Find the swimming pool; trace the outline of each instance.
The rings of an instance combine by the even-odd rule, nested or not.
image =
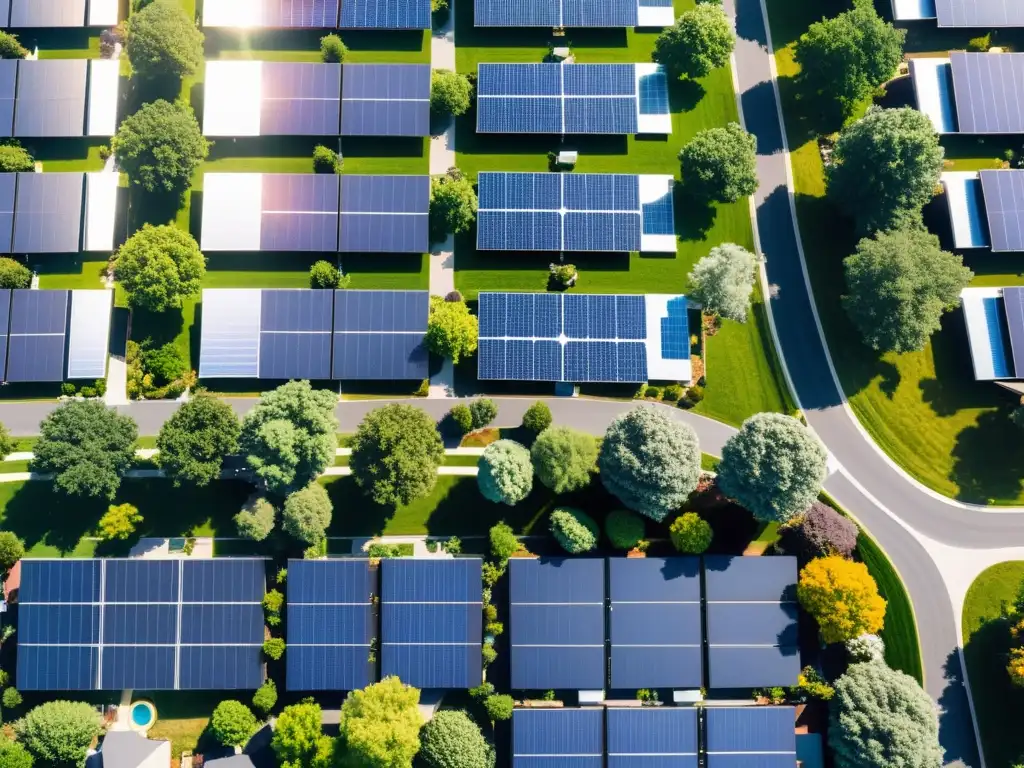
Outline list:
[[[130,714],[131,724],[134,729],[142,731],[146,730],[153,725],[156,718],[156,711],[153,705],[147,701],[137,701],[132,704]]]

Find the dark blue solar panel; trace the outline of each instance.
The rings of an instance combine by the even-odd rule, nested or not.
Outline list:
[[[89,61],[85,59],[42,59],[44,60],[21,61],[19,65],[17,87],[17,105],[14,118],[14,135],[21,137],[82,137],[85,129],[87,78]]]
[[[638,214],[618,213],[614,214],[570,212],[564,216],[564,234],[563,249],[570,251],[640,251],[640,218]]]
[[[397,100],[430,100],[431,75],[430,66],[426,64],[345,64],[342,85],[342,99]]]
[[[47,644],[59,645],[94,644],[99,641],[100,623],[100,607],[96,605],[58,604],[45,605],[35,604],[25,604],[20,607],[17,625],[19,646]]]
[[[38,253],[77,253],[80,248],[80,238],[83,204],[84,173],[19,173],[13,244],[13,252],[18,253],[33,254]]]
[[[461,603],[445,603],[434,600],[427,603],[410,604],[403,602],[396,603],[385,598],[385,606],[382,623],[382,632],[385,642],[435,644],[465,644],[469,639],[482,637],[482,614],[479,595],[475,602]],[[479,647],[478,641],[472,645]],[[406,596],[400,595],[399,601]]]
[[[563,0],[563,26],[570,27],[625,27],[636,26],[638,22],[638,13],[636,0],[603,0],[599,3],[592,0]]]
[[[564,103],[564,125],[563,132],[567,134],[635,134],[638,130],[637,103],[635,96],[622,98],[565,98]]]
[[[556,644],[545,646],[511,646],[511,688],[518,690],[575,689],[584,690],[602,690],[606,684],[606,652],[603,643],[599,645],[565,647]]]
[[[648,377],[646,347],[643,342],[620,342],[617,346],[617,366],[618,380],[624,382],[633,382],[638,383],[647,381]]]
[[[708,624],[708,641],[712,644],[735,645],[775,645],[794,646],[798,643],[797,630],[797,606],[793,603],[724,602],[707,604]]]
[[[306,99],[290,98],[270,99],[264,98],[260,106],[260,134],[264,136],[339,136],[341,116],[340,99]]]
[[[6,375],[6,382],[58,382],[64,380],[65,336],[35,336],[11,336],[8,341],[8,359]]]
[[[797,562],[795,557],[779,556],[769,558],[759,557],[737,557],[718,555],[705,556],[705,572],[706,598],[709,602],[718,601],[794,601],[797,578]]]
[[[69,691],[95,689],[99,652],[98,648],[86,646],[58,647],[50,646],[32,646],[19,643],[17,669],[17,688],[23,690]]]
[[[289,603],[369,603],[371,594],[376,591],[368,560],[362,559],[339,559],[322,561],[290,560],[288,566],[287,594]]]
[[[760,706],[756,707],[708,707],[704,709],[707,733],[705,748],[710,755],[725,753],[778,752],[795,755],[795,710],[791,707]]]
[[[262,213],[274,213],[313,212],[324,214],[337,212],[339,205],[339,177],[335,175],[317,174],[262,174]]]
[[[567,381],[580,382],[602,381],[606,382],[617,381],[615,342],[570,342],[565,345],[565,375]]]
[[[259,378],[279,380],[290,379],[301,379],[322,380],[331,378],[331,335],[328,331],[318,333],[261,333],[259,352]]]
[[[528,340],[513,340],[505,341],[484,339],[480,343],[479,354],[478,377],[482,379],[498,379],[532,381],[562,381],[562,349],[559,341],[549,340],[532,341]]]
[[[673,194],[670,192],[656,201],[642,204],[642,226],[644,234],[659,235],[673,235],[675,232]]]
[[[608,768],[696,768],[698,747],[698,709],[690,707],[674,707],[627,709],[610,708],[606,710]]]
[[[105,561],[104,602],[165,603],[178,603],[179,562],[175,561],[143,560],[120,560],[112,559]]]
[[[179,660],[179,690],[230,690],[237,689],[254,690],[262,684],[263,680],[261,648],[262,634],[258,644],[250,646],[181,646]]]
[[[21,564],[21,582],[18,595],[20,604],[40,602],[55,603],[73,603],[98,602],[100,598],[100,576],[101,560],[45,560],[25,559]]]
[[[261,92],[263,99],[307,99],[320,100],[341,99],[342,64],[333,63],[261,62]]]
[[[154,605],[106,605],[103,609],[103,643],[111,645],[134,645],[175,644],[177,636],[178,616],[178,603]]]
[[[486,26],[509,27],[537,26],[551,28],[560,26],[561,9],[560,3],[549,0],[516,0],[512,3],[508,0],[474,0],[474,26]]]
[[[600,64],[592,65],[582,64],[575,66],[563,66],[564,90],[565,95],[578,95],[587,96],[634,95],[637,90],[634,64]]]
[[[616,336],[621,339],[646,339],[646,303],[643,296],[616,296]]]
[[[428,226],[429,190],[429,176],[343,176],[341,192],[341,238],[340,247],[341,251],[423,253],[429,248]]]
[[[338,213],[327,213],[292,211],[279,212],[265,212],[261,215],[260,250],[269,251],[334,252],[338,250]]]
[[[385,603],[397,601],[404,602],[439,602],[460,603],[481,601],[481,561],[475,557],[445,560],[389,559],[382,561],[382,590]]]
[[[5,59],[0,61],[0,138],[13,137],[13,131],[15,100],[15,90],[17,75],[18,59]]]
[[[565,68],[559,64],[516,64],[484,63],[478,65],[478,77],[477,90],[479,95],[488,96],[560,96],[562,91],[562,73]]]
[[[545,765],[569,766],[573,768],[599,768],[603,763],[603,712],[600,708],[588,709],[517,709],[512,713],[513,767]]]
[[[661,354],[663,358],[687,360],[690,358],[690,342],[688,316],[688,303],[685,297],[674,298],[667,302],[668,316],[660,318],[661,344]]]
[[[70,292],[62,290],[43,290],[16,289],[13,293],[13,305],[10,332],[16,334],[64,334],[66,327]]]
[[[534,559],[510,559],[510,594],[512,603],[604,603],[604,560],[596,558],[569,559],[563,558]]]
[[[427,214],[400,214],[396,215],[366,214],[342,214],[341,219],[341,230],[339,248],[342,252],[391,253],[425,253],[429,248],[429,223]]]
[[[339,26],[344,29],[429,29],[431,25],[431,7],[430,0],[342,0]]]
[[[281,289],[275,290],[265,289],[262,292],[261,331],[286,331],[297,332],[330,331],[332,327],[333,291],[299,289],[295,290]]]
[[[262,0],[262,17],[265,26],[287,28],[328,28],[338,26],[339,0]]]
[[[335,312],[334,331],[359,331],[398,332],[425,331],[427,327],[429,296],[426,291],[374,291],[340,290],[334,293]]]
[[[654,115],[670,114],[670,107],[668,93],[667,76],[663,71],[640,76],[639,87],[639,110],[641,115],[656,114]]]
[[[522,133],[561,134],[563,129],[562,108],[562,100],[558,97],[526,98],[487,97],[478,99],[477,133]]]
[[[543,645],[551,643],[561,645],[604,645],[605,616],[604,603],[589,604],[530,604],[512,603],[510,613],[512,645]]]
[[[635,175],[621,174],[567,174],[562,176],[564,188],[565,206],[568,210],[597,211],[640,211],[639,194],[639,177]]]
[[[695,557],[644,558],[616,559],[609,560],[610,599],[614,601],[641,602],[645,601],[664,602],[699,602],[701,598],[700,585],[700,560]]]
[[[478,378],[482,380],[507,380],[506,353],[507,341],[492,339],[480,339],[478,346]]]
[[[287,689],[293,691],[342,691],[360,689],[375,681],[373,666],[369,661],[369,646],[302,646],[289,643],[286,655],[287,667]]]
[[[341,118],[341,136],[405,136],[416,137],[429,135],[430,114],[428,101],[370,101],[344,100]]]
[[[478,296],[479,337],[498,337],[507,336],[508,318],[508,310],[513,294],[504,293],[481,292]]]
[[[14,222],[15,196],[17,173],[2,173],[0,177],[0,253],[7,254],[12,252]]]
[[[238,605],[187,604],[181,606],[181,644],[243,644],[262,640],[264,623],[262,605],[249,603]]]
[[[334,357],[332,378],[342,380],[410,380],[428,378],[429,369],[429,354],[425,344],[425,335],[409,334],[336,334],[334,336]]]
[[[265,561],[260,559],[231,558],[205,560],[183,560],[183,575],[182,602],[252,602],[261,603],[265,592]]]
[[[134,689],[165,690],[175,689],[175,646],[106,646],[102,648],[102,666],[100,690]]]
[[[398,676],[403,682],[418,688],[459,689],[479,686],[482,679],[481,644],[455,645],[397,645],[384,642],[381,653],[381,676]]]
[[[288,612],[288,645],[293,648],[295,644],[318,645],[357,645],[369,647],[369,641],[374,635],[374,622],[371,614],[372,606],[367,595],[358,604],[327,605],[323,604],[309,605],[293,605],[289,599]]]

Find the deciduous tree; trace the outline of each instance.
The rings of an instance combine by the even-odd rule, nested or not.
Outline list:
[[[134,307],[159,312],[181,307],[183,298],[198,294],[206,269],[206,260],[194,238],[187,232],[170,225],[153,226],[147,223],[119,248],[114,265],[115,277],[127,291],[129,303]]]
[[[712,249],[708,255],[699,260],[689,275],[690,287],[689,295],[702,304],[704,312],[743,323],[747,318],[750,308],[755,276],[756,257],[747,250],[737,244],[725,243]]]
[[[709,4],[698,4],[695,8],[682,14],[673,26],[665,29],[655,42],[654,60],[662,64],[673,78],[685,77],[691,79],[704,77],[714,69],[726,65],[734,47],[735,35],[731,24],[721,7]]]
[[[421,746],[418,756],[428,768],[492,768],[495,764],[495,754],[493,746],[485,739],[478,725],[462,710],[442,710],[423,726],[420,734]]]
[[[257,690],[254,694],[252,700],[254,708],[260,712],[265,716],[269,714],[276,705],[278,696],[275,682],[271,679],[267,679]]]
[[[24,544],[20,538],[12,532],[8,531],[0,531],[0,569],[4,574],[8,571],[24,556],[25,552]]]
[[[718,202],[730,203],[751,195],[757,190],[758,184],[756,165],[756,139],[736,123],[730,123],[724,127],[714,127],[699,132],[679,153],[682,178],[685,190],[697,198]]]
[[[476,193],[470,180],[464,176],[458,168],[452,167],[445,175],[432,178],[430,194],[429,223],[431,241],[436,243],[444,241],[448,234],[459,234],[468,230],[475,223],[478,202]]]
[[[200,393],[181,405],[163,425],[157,438],[158,462],[167,475],[177,486],[184,482],[201,487],[220,477],[224,458],[238,451],[241,428],[239,420],[231,406],[216,397]]]
[[[132,67],[133,75],[146,79],[170,77],[183,78],[196,74],[202,65],[204,36],[188,13],[174,0],[154,0],[141,10],[131,15],[126,23],[126,52]]]
[[[339,727],[339,742],[344,745],[340,752],[340,767],[345,768],[367,768],[372,765],[387,768],[399,768],[410,765],[420,748],[419,732],[423,721],[418,708],[420,690],[405,685],[396,677],[387,677],[382,681],[351,692],[342,704]]]
[[[289,495],[285,501],[282,516],[283,529],[290,535],[307,544],[314,544],[323,540],[331,521],[333,508],[329,495],[323,486],[314,482],[304,488]]]
[[[462,359],[471,355],[476,351],[478,342],[478,318],[472,315],[464,302],[451,302],[437,296],[431,296],[426,340],[430,351],[437,355],[451,360],[455,365]]]
[[[520,550],[522,546],[511,527],[502,521],[491,527],[489,534],[490,546],[493,557],[503,564],[511,555]]]
[[[566,427],[549,427],[538,435],[531,449],[531,454],[534,470],[541,483],[556,493],[566,493],[586,487],[591,482],[591,474],[595,468],[598,456],[597,442],[591,435]]]
[[[780,528],[780,539],[777,547],[787,554],[796,556],[802,562],[826,555],[836,554],[847,558],[851,557],[857,545],[858,533],[857,527],[853,522],[822,502],[815,500],[807,510]]]
[[[100,718],[93,706],[82,702],[58,700],[44,703],[34,708],[14,724],[14,729],[19,741],[33,757],[38,765],[56,768],[68,768],[84,764],[87,751],[93,740],[100,732]]]
[[[467,76],[452,70],[439,69],[432,71],[431,84],[431,110],[434,114],[444,116],[461,116],[470,109],[473,89]]]
[[[531,463],[530,453],[523,445],[511,440],[499,440],[486,447],[479,463],[477,479],[481,495],[493,502],[514,505],[525,498],[531,492],[533,481],[533,467]]]
[[[850,561],[840,556],[834,555],[813,560],[801,570],[796,593],[801,604],[818,622],[822,639],[827,643],[843,642],[866,633],[875,634],[882,628],[885,614],[886,602],[878,593],[877,586],[863,563]]]
[[[120,167],[127,175],[130,183],[147,191],[181,195],[189,186],[194,173],[208,155],[210,145],[203,135],[191,107],[183,103],[172,104],[162,99],[143,105],[138,111],[123,120],[110,144]]]
[[[269,536],[275,525],[276,510],[273,504],[264,497],[260,496],[248,501],[241,511],[235,515],[234,520],[239,536],[254,541],[263,541]]]
[[[111,505],[101,518],[98,525],[100,536],[104,541],[128,540],[134,533],[138,524],[143,521],[143,517],[135,506],[128,503],[117,505]]]
[[[281,768],[330,768],[333,749],[331,740],[323,734],[320,706],[311,700],[286,706],[277,718],[271,743],[272,749],[280,762]]]
[[[209,727],[212,735],[220,743],[226,746],[244,746],[258,728],[258,723],[252,711],[244,704],[236,700],[224,700],[217,705],[212,714]]]

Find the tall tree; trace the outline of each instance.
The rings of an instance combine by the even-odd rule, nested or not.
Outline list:
[[[429,225],[431,242],[443,242],[448,234],[459,234],[469,230],[475,221],[478,205],[477,195],[470,180],[457,168],[453,167],[449,169],[445,175],[432,178],[430,192]]]
[[[934,195],[942,168],[944,153],[932,124],[927,116],[915,109],[907,107],[898,109],[872,109],[862,118],[841,132],[833,153],[832,164],[826,170],[826,187],[828,198],[855,221],[858,230],[862,235],[919,223],[921,209]]]
[[[826,476],[827,452],[816,436],[794,418],[778,413],[759,413],[747,419],[736,434],[730,437],[723,448],[717,479],[720,490],[737,501],[760,520],[783,522],[806,510],[818,496]]]
[[[100,716],[91,704],[58,700],[44,703],[34,708],[13,725],[19,741],[35,759],[38,765],[54,768],[70,768],[84,764],[87,751],[93,740],[100,732]]]
[[[938,741],[938,724],[936,708],[931,698],[912,677],[878,662],[852,664],[834,685],[835,693],[830,702],[828,740],[837,768],[877,768],[882,765],[897,768],[940,768],[944,762],[942,748]]]
[[[127,292],[129,305],[157,312],[181,307],[183,298],[198,294],[206,269],[206,260],[194,238],[187,232],[170,225],[153,226],[147,223],[130,237],[119,249],[114,264],[114,275]]]
[[[422,409],[402,404],[392,404],[370,412],[360,424],[353,440],[350,466],[357,483],[377,504],[401,506],[429,493],[436,483],[437,471],[444,457],[444,446],[435,423]]]
[[[399,768],[410,766],[420,747],[419,731],[423,721],[418,708],[420,691],[404,684],[396,677],[387,677],[381,681],[350,693],[342,704],[339,724],[340,768],[369,768],[376,765],[382,768]]]
[[[817,620],[822,640],[827,643],[844,642],[864,634],[875,634],[883,627],[886,602],[879,594],[876,584],[864,564],[846,559],[838,555],[831,555],[813,560],[801,570],[797,587],[797,596],[801,605]]]
[[[486,447],[479,463],[477,479],[481,495],[493,502],[514,505],[526,497],[532,489],[533,469],[529,452],[523,445],[511,440],[499,440]]]
[[[709,74],[713,69],[724,66],[728,62],[734,46],[735,36],[731,23],[721,7],[704,3],[681,15],[673,26],[665,29],[655,42],[654,60],[662,64],[673,78],[685,77],[691,79],[703,77]]]
[[[731,243],[725,243],[712,249],[708,255],[700,259],[688,276],[690,283],[690,296],[701,303],[705,312],[743,323],[747,318],[750,308],[755,276],[756,257],[741,246]]]
[[[193,175],[208,155],[210,144],[204,137],[191,106],[181,103],[171,104],[163,99],[143,105],[138,111],[123,120],[111,142],[111,148],[117,158],[119,167],[127,174],[130,183],[147,191],[181,195],[190,186]]]
[[[134,459],[135,443],[138,436],[137,426],[129,416],[120,414],[96,400],[69,401],[55,408],[41,423],[39,439],[34,447],[33,472],[54,473],[54,488],[68,495],[113,499],[120,485],[122,478]]]
[[[262,395],[260,401],[244,418],[239,441],[241,452],[246,455],[248,465],[270,492],[283,495],[306,485],[333,463],[336,455],[338,423],[334,412],[337,402],[336,394],[326,390],[314,390],[308,381],[292,381]]]
[[[923,229],[909,228],[876,234],[859,242],[854,254],[843,260],[848,293],[842,299],[844,308],[868,346],[883,352],[901,352],[922,350],[933,333],[939,330],[941,315],[959,305],[961,292],[973,277],[972,271],[963,265],[963,257],[942,250],[937,237]]]
[[[679,156],[684,189],[695,197],[716,202],[730,203],[751,195],[757,190],[758,183],[756,167],[756,139],[737,123],[733,122],[723,127],[714,127],[699,132],[681,151]]]
[[[423,726],[420,736],[422,744],[418,757],[427,768],[492,768],[495,764],[495,754],[493,746],[485,739],[479,727],[464,710],[442,710]]]
[[[596,466],[598,454],[597,443],[592,435],[566,427],[548,427],[539,434],[531,449],[531,457],[536,474],[541,483],[555,492],[560,494],[582,489],[590,483],[592,474]]]
[[[131,15],[126,23],[126,50],[134,75],[147,79],[170,77],[182,78],[196,74],[202,65],[204,37],[193,20],[177,0],[154,0],[141,10]]]
[[[798,80],[799,91],[816,102],[817,109],[827,118],[825,128],[835,129],[877,88],[894,75],[903,56],[903,44],[906,34],[878,16],[872,0],[855,0],[853,8],[832,18],[813,23],[797,42],[793,56],[801,68]]]
[[[157,459],[161,467],[177,486],[183,482],[202,487],[219,477],[225,456],[237,453],[241,428],[239,420],[233,409],[225,402],[208,394],[199,394],[182,404],[162,426],[157,439]]]
[[[428,325],[426,339],[430,351],[437,355],[451,360],[455,364],[476,351],[478,342],[478,318],[470,313],[464,301],[448,301],[441,297],[431,296]]]
[[[701,473],[700,462],[701,456],[696,433],[688,425],[670,418],[659,410],[639,405],[611,423],[601,447],[598,462],[602,484],[629,508],[660,522],[670,513],[679,508],[696,487]]]

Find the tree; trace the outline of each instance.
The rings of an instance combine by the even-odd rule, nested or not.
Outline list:
[[[233,519],[240,537],[254,541],[263,541],[269,536],[275,525],[276,510],[273,504],[264,497],[260,496],[250,500]]]
[[[146,372],[152,374],[156,382],[169,383],[182,378],[189,370],[189,362],[186,358],[184,352],[172,341],[161,346],[142,350],[143,367]]]
[[[481,429],[494,421],[498,414],[498,409],[496,404],[491,398],[480,398],[470,403],[469,408],[473,429]]]
[[[262,395],[258,404],[246,414],[242,424],[239,445],[248,465],[270,492],[283,495],[305,486],[335,461],[338,423],[334,412],[337,401],[336,395],[328,390],[314,390],[308,381],[292,381]]]
[[[170,225],[153,226],[147,223],[121,246],[114,262],[114,275],[126,290],[130,306],[159,312],[182,307],[182,298],[198,294],[206,270],[206,260],[194,238],[187,232]]]
[[[875,634],[882,628],[885,614],[886,602],[878,593],[877,586],[863,563],[854,562],[839,556],[828,556],[813,560],[801,570],[797,590],[798,601],[818,622],[822,639],[827,643],[843,642],[866,633]]]
[[[119,414],[96,400],[64,402],[47,415],[40,427],[40,437],[34,447],[33,472],[54,473],[54,488],[67,495],[113,499],[120,485],[121,479],[134,459],[138,431],[135,422],[128,416]]]
[[[778,413],[760,413],[748,418],[737,433],[728,440],[723,448],[717,479],[720,490],[746,508],[759,520],[784,522],[808,508],[818,495],[826,476],[827,452],[816,436],[794,418]]]
[[[627,510],[614,510],[607,515],[605,522],[605,534],[614,547],[627,550],[632,549],[645,536],[645,527],[643,518]]]
[[[671,512],[678,509],[696,487],[700,476],[700,452],[696,434],[688,425],[672,420],[661,411],[640,406],[617,418],[610,426],[601,447],[598,462],[602,484],[629,508],[660,522]]]
[[[325,748],[320,706],[310,699],[297,704],[286,706],[277,718],[271,743],[274,752],[281,764],[281,768],[328,768],[329,764],[330,748],[328,743],[326,759],[324,753]]]
[[[853,114],[857,106],[865,101],[875,89],[892,77],[903,57],[904,30],[898,30],[878,16],[871,1],[857,0],[853,8],[833,18],[813,23],[797,42],[793,56],[801,68],[798,78],[798,88],[803,95],[812,99],[817,110],[825,114],[829,127],[834,128]]]
[[[514,700],[511,695],[503,694],[492,694],[487,697],[484,702],[485,709],[492,722],[506,721],[511,719],[514,707]]]
[[[882,766],[909,768],[940,768],[943,764],[943,751],[938,742],[938,724],[935,706],[929,695],[908,675],[879,663],[858,663],[850,666],[834,685],[835,693],[829,704],[830,710],[828,740],[837,768],[876,768]]]
[[[329,34],[321,38],[320,42],[321,58],[324,63],[340,63],[345,60],[348,50],[339,35],[333,34]]]
[[[4,735],[0,735],[0,768],[33,768],[33,760],[32,756],[23,745],[10,739]]]
[[[100,732],[100,716],[92,706],[86,703],[57,700],[44,703],[34,708],[14,724],[14,729],[19,741],[40,765],[50,768],[78,766],[84,763],[87,751],[93,740]]]
[[[347,287],[348,279],[343,277],[342,273],[338,267],[325,260],[321,260],[314,263],[310,270],[310,287],[316,289],[335,289]],[[345,285],[342,284],[344,279]]]
[[[288,496],[284,504],[282,518],[283,529],[290,535],[307,544],[314,544],[323,540],[331,521],[333,508],[329,495],[323,486],[315,482]]]
[[[525,412],[523,416],[522,424],[525,429],[537,435],[552,425],[553,419],[549,406],[542,401],[538,401],[530,406]]]
[[[420,690],[405,685],[396,677],[387,677],[382,681],[351,692],[342,704],[339,727],[339,740],[344,746],[339,764],[344,768],[362,768],[372,766],[395,768],[409,766],[420,748],[419,731],[423,721],[418,708]]]
[[[185,482],[202,488],[220,476],[224,458],[238,451],[241,428],[239,420],[231,406],[216,397],[200,393],[182,404],[161,427],[157,440],[157,460],[164,471],[177,487]]]
[[[511,440],[499,440],[486,447],[480,460],[477,481],[482,496],[493,502],[514,505],[525,498],[532,491],[533,471],[529,452],[523,445]]]
[[[20,538],[12,532],[8,531],[0,531],[0,570],[4,573],[8,572],[25,554],[24,544]]]
[[[22,705],[23,697],[17,689],[12,687],[4,688],[0,701],[5,709],[12,710],[16,709]],[[0,768],[2,768],[2,764],[0,764]]]
[[[204,37],[189,14],[174,0],[155,0],[142,10],[131,15],[125,24],[126,32],[125,48],[134,75],[146,79],[171,77],[180,78],[189,77],[196,74],[202,66]]]
[[[718,202],[731,203],[753,194],[757,190],[758,184],[756,165],[756,138],[734,122],[724,127],[715,127],[700,131],[684,146],[679,155],[682,178],[685,190],[697,198]]]
[[[404,505],[429,493],[436,483],[437,470],[444,458],[444,446],[434,422],[422,409],[403,404],[392,404],[370,412],[360,424],[353,440],[350,466],[356,481],[378,505]]]
[[[473,87],[467,76],[452,70],[442,69],[432,71],[430,100],[432,113],[441,116],[460,116],[466,113],[471,107]]]
[[[438,296],[431,296],[429,316],[426,340],[430,351],[437,355],[451,360],[455,364],[476,351],[478,342],[478,318],[472,315],[464,302],[449,302]]]
[[[203,136],[191,107],[183,103],[172,104],[162,99],[143,105],[139,110],[122,121],[110,145],[120,167],[128,176],[130,183],[147,191],[181,194],[189,187],[193,174],[207,157],[210,144]]]
[[[655,42],[654,60],[663,65],[671,77],[693,79],[707,76],[713,69],[727,65],[734,46],[734,30],[722,8],[707,4],[699,4],[693,9],[682,14],[673,26],[665,29]]]
[[[452,167],[445,175],[431,179],[429,218],[430,236],[432,242],[443,242],[449,234],[459,234],[469,230],[475,221],[478,204],[477,195],[470,180],[464,176],[458,168]]]
[[[492,768],[495,764],[495,755],[493,747],[484,737],[478,725],[462,710],[441,710],[428,722],[423,726],[420,736],[421,745],[418,757],[429,768]]]
[[[266,657],[273,661],[277,661],[283,656],[285,649],[285,642],[282,638],[276,637],[272,637],[265,640],[262,646],[262,651]]]
[[[707,550],[713,538],[713,531],[709,523],[693,512],[686,512],[675,519],[669,528],[671,542],[677,551],[689,554],[700,554]]]
[[[702,304],[704,312],[743,323],[748,317],[755,277],[756,257],[741,246],[730,243],[726,243],[712,249],[708,255],[699,260],[688,276],[690,283],[689,296]]]
[[[127,540],[134,534],[137,525],[143,521],[143,517],[133,505],[126,503],[118,505],[111,505],[99,521],[98,527],[101,539],[106,541]]]
[[[847,558],[851,558],[857,544],[858,530],[853,522],[822,502],[815,500],[807,511],[792,519],[779,529],[780,537],[777,547],[784,553],[796,556],[802,562],[806,562],[814,558],[834,554]]]
[[[267,679],[255,692],[252,699],[253,707],[265,716],[269,714],[276,705],[278,696],[275,682],[271,679]]]
[[[35,165],[34,158],[20,144],[14,143],[0,145],[0,172],[33,172]]]
[[[858,232],[863,235],[919,222],[920,210],[933,196],[942,169],[944,153],[930,119],[918,110],[909,107],[897,109],[870,109],[865,116],[841,132],[832,156],[832,165],[826,168],[826,195],[847,215],[855,221]]]
[[[226,746],[236,746],[245,745],[258,728],[258,723],[252,711],[241,702],[234,700],[224,700],[219,703],[213,711],[209,725],[212,736],[220,743]]]
[[[315,173],[324,174],[337,174],[342,172],[343,164],[343,159],[337,152],[323,145],[316,145],[314,149],[312,157],[313,167]],[[317,262],[314,267],[319,264],[328,262]],[[325,287],[315,285],[311,287]]]
[[[851,662],[884,662],[885,644],[881,637],[877,635],[866,633],[845,641],[845,646]]]
[[[551,512],[549,524],[552,535],[563,549],[571,554],[580,554],[594,549],[597,545],[599,530],[597,523],[588,515],[579,509],[570,507],[560,507]]]
[[[556,493],[566,493],[581,489],[589,485],[598,457],[597,441],[591,435],[566,427],[549,427],[540,433],[532,446],[531,453],[532,462],[539,481]]]
[[[5,31],[0,31],[0,59],[24,59],[30,52],[21,44],[16,35]]]
[[[511,555],[520,550],[522,546],[511,527],[503,522],[499,522],[489,529],[489,537],[491,553],[499,562],[503,563],[507,561]]]
[[[473,415],[468,406],[464,404],[457,404],[450,409],[448,417],[455,426],[460,430],[462,434],[467,434],[473,430]]]
[[[887,232],[880,232],[859,242],[855,253],[844,260],[847,294],[842,299],[844,308],[868,346],[880,351],[906,352],[923,350],[932,333],[939,330],[941,315],[959,305],[961,292],[973,277],[972,271],[963,265],[962,257],[942,250],[937,237],[923,229],[910,228]]]
[[[31,286],[32,273],[28,268],[13,259],[4,257],[0,257],[0,288],[4,289],[19,288],[27,288]]]

